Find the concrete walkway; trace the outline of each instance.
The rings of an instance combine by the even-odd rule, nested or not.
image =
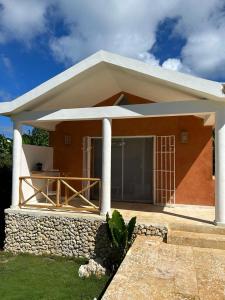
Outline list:
[[[220,300],[225,299],[225,250],[219,250],[167,244],[162,242],[156,238],[140,236],[135,241],[108,288],[102,299],[107,300],[162,300]]]

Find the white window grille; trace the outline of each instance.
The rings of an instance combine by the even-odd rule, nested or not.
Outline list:
[[[175,204],[175,135],[169,136],[156,136],[155,167],[155,203],[159,205]]]

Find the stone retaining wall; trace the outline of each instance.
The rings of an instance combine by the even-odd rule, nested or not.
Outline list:
[[[19,213],[6,213],[6,226],[5,230],[6,234],[5,245],[4,250],[16,253],[29,253],[38,255],[47,254],[63,256],[85,257],[89,258],[94,257],[100,257],[104,259],[109,255],[110,248],[106,230],[106,223],[101,219],[93,218],[57,216],[48,214],[44,215],[39,214]],[[149,235],[165,237],[167,233],[167,229],[159,225],[137,225],[135,231],[135,235]]]

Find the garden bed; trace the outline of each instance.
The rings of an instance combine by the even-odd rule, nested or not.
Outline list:
[[[85,279],[79,278],[78,273],[79,266],[85,262],[85,260],[71,258],[67,258],[46,256],[36,256],[24,254],[15,255],[4,252],[0,252],[0,299],[9,300],[15,299],[50,300],[67,299],[92,300],[99,297],[104,289],[108,280],[108,276],[105,276],[100,279],[93,277]]]

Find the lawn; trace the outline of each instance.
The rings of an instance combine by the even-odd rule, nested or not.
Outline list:
[[[25,299],[32,300],[57,300],[70,299],[77,300],[92,300],[99,297],[105,286],[109,278],[105,277],[99,279],[94,277],[86,279],[82,279],[78,277],[78,270],[80,265],[85,262],[77,259],[25,255],[13,255],[8,253],[0,252],[0,299],[3,300]]]

